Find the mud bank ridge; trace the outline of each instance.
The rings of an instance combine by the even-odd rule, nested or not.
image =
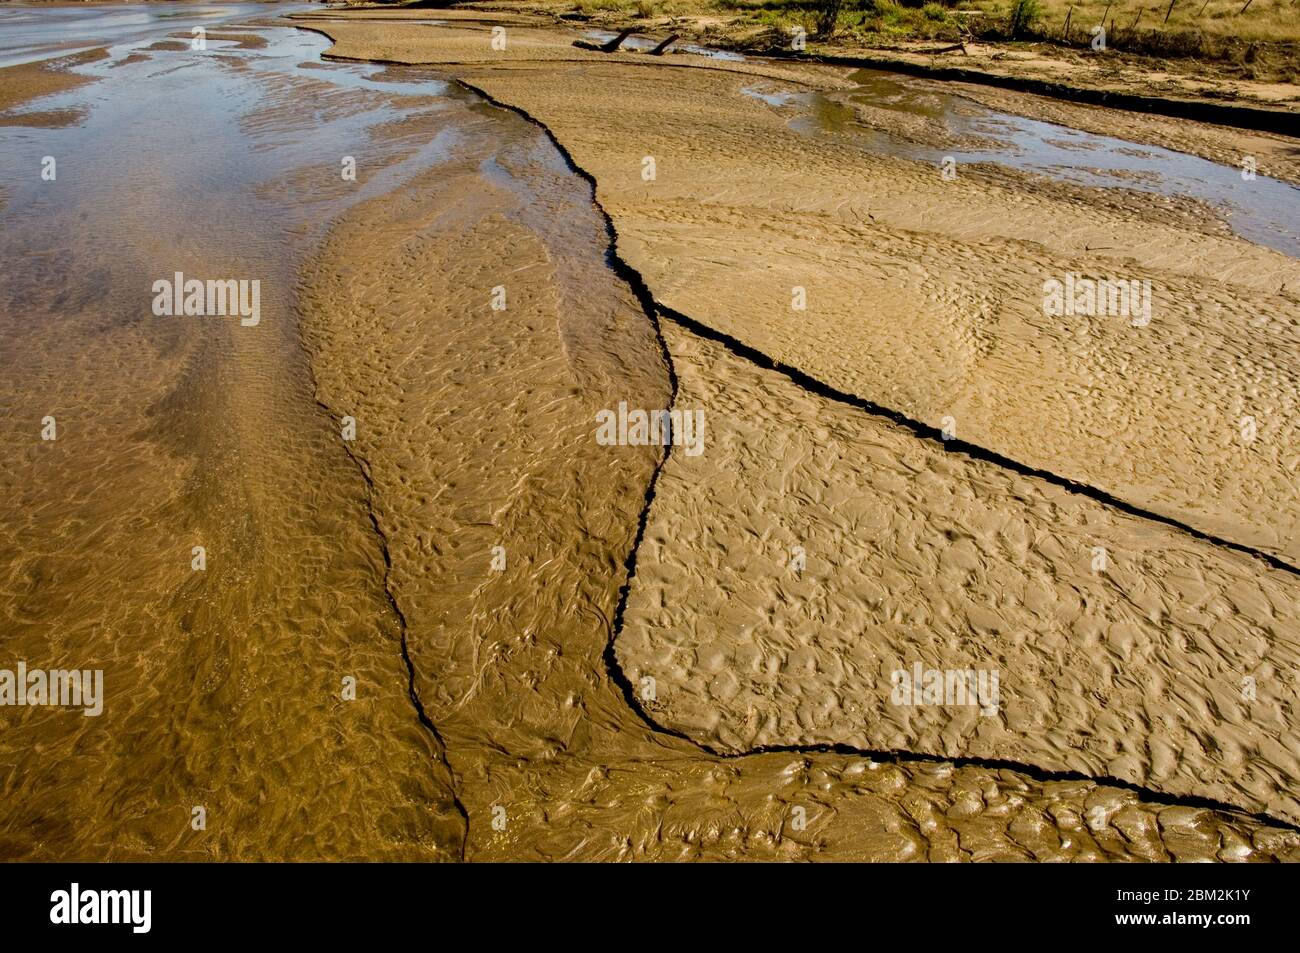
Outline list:
[[[367,462],[355,453],[349,443],[344,442],[343,446],[365,486],[365,502],[366,512],[381,554],[384,568],[383,586],[387,601],[399,631],[400,654],[407,673],[406,691],[419,722],[430,735],[439,764],[450,776],[447,789],[455,809],[460,816],[464,829],[468,830],[469,816],[457,793],[458,784],[446,756],[446,744],[438,728],[428,715],[418,692],[415,666],[410,653],[407,621],[393,590],[391,580],[393,565],[389,540],[378,518],[375,507],[375,485]],[[319,408],[332,419],[338,419],[331,408],[322,399],[312,371],[313,390]],[[465,862],[466,836],[461,839],[459,860]]]

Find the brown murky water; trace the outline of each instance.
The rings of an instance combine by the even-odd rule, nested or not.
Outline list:
[[[672,399],[671,358],[632,288],[608,265],[608,235],[587,183],[571,172],[542,130],[424,72],[319,63],[323,38],[267,27],[265,47],[216,41],[206,53],[114,47],[88,87],[60,95],[87,117],[68,129],[7,129],[0,140],[7,167],[31,171],[8,182],[0,236],[0,437],[5,443],[0,530],[0,666],[103,668],[107,698],[99,718],[62,708],[0,708],[0,855],[6,859],[544,859],[1295,859],[1300,837],[1235,814],[1154,801],[1083,779],[1042,779],[1004,768],[794,750],[721,757],[656,727],[638,707],[608,651],[659,457],[654,449],[599,447],[592,438],[595,411],[619,404],[662,408]],[[151,283],[179,271],[193,277],[261,280],[261,321],[153,315]],[[39,177],[45,155],[57,157],[56,180]],[[346,156],[358,160],[355,183],[340,175]],[[42,440],[43,418],[55,417],[57,439]],[[194,570],[194,546],[204,546],[207,568]]]

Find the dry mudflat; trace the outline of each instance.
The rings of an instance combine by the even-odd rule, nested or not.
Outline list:
[[[507,21],[507,49],[492,49],[491,19],[440,13],[452,26],[314,18],[338,57],[429,64],[543,125],[594,185],[617,236],[617,251],[663,308],[662,350],[630,289],[589,271],[606,235],[537,130],[506,157],[510,180],[547,183],[541,210],[494,211],[494,190],[430,183],[418,195],[388,198],[338,227],[307,287],[310,337],[326,404],[375,423],[358,446],[369,467],[426,710],[441,730],[471,819],[502,805],[527,819],[499,834],[470,822],[472,856],[928,856],[1181,856],[1189,817],[1219,859],[1262,858],[1295,838],[1197,807],[1158,807],[1160,799],[1204,798],[1294,825],[1298,818],[1294,715],[1299,557],[1296,260],[1242,240],[1203,212],[1120,193],[1105,200],[977,172],[945,182],[934,168],[792,129],[789,111],[747,93],[754,88],[844,90],[843,69],[584,53],[558,33]],[[705,453],[670,452],[657,476],[654,449],[598,447],[592,435],[598,409],[665,405],[707,417]],[[1149,278],[1155,290],[1152,322],[1043,315],[1042,282],[1068,273]],[[997,710],[893,704],[892,672],[923,667],[998,671]],[[485,310],[507,260],[529,290],[507,324]],[[648,484],[654,487],[623,615],[618,591]],[[817,837],[800,839],[783,819],[799,803],[816,805]],[[943,427],[974,448],[950,449],[924,429]],[[494,183],[503,157],[464,168]],[[508,554],[504,575],[485,569],[497,544]],[[941,759],[936,765],[883,759],[888,751]],[[830,743],[861,750],[861,758],[816,751]]]

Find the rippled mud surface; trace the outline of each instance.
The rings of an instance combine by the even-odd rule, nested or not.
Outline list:
[[[668,338],[681,383],[678,406],[707,409],[712,425],[707,452],[692,457],[676,446],[658,484],[617,657],[633,683],[655,679],[657,718],[718,750],[821,744],[1015,761],[1206,797],[1294,820],[1300,815],[1289,780],[1298,772],[1290,674],[1298,667],[1294,620],[1300,613],[1300,583],[1291,575],[1094,502],[923,440],[893,423],[806,391],[776,371],[756,369],[714,342],[699,339],[673,325]],[[917,706],[895,697],[892,675],[919,665],[924,669],[998,672],[1000,683],[977,702]],[[1254,699],[1243,699],[1240,685],[1247,674],[1258,680]],[[1109,553],[1103,570],[1094,565],[1098,543]]]
[[[990,538],[1027,549],[1026,520],[1054,506],[1088,527],[1108,518],[971,463],[940,463],[856,410],[830,406],[656,314],[638,275],[618,265],[597,197],[541,127],[428,70],[320,62],[325,39],[281,28],[225,25],[203,56],[163,37],[124,40],[76,71],[90,82],[15,110],[79,109],[77,122],[0,132],[0,158],[32,175],[5,181],[0,217],[0,403],[6,450],[0,530],[0,665],[103,667],[108,698],[98,719],[60,708],[0,708],[0,857],[7,859],[368,859],[1297,860],[1300,834],[1228,807],[1090,780],[1088,772],[1128,774],[1101,760],[1051,762],[995,738],[974,763],[933,724],[909,735],[873,722],[832,738],[776,726],[747,734],[737,692],[720,690],[712,651],[672,657],[647,695],[644,655],[665,652],[647,628],[698,599],[698,620],[674,626],[674,652],[734,611],[773,615],[757,593],[730,582],[765,529],[723,494],[792,494],[815,532],[859,552],[863,520],[837,526],[838,501],[811,495],[812,477],[873,483],[879,509],[932,509],[955,475],[987,504],[990,534],[938,557],[972,585],[964,598],[928,599],[915,581],[899,580],[910,610],[972,614],[991,578],[967,564]],[[594,415],[622,403],[651,409],[704,400],[711,412],[707,471],[691,471],[676,448],[599,445]],[[261,278],[261,322],[153,315],[150,285],[173,274]],[[1195,604],[1211,641],[1239,623],[1223,600],[1260,622],[1289,611],[1290,590],[1266,577],[1233,577],[1246,557],[1189,553],[1212,564],[1215,592]],[[1149,589],[1127,578],[1124,602],[1086,591],[1078,600],[1133,617],[1129,643],[1084,632],[1097,651],[1150,652]],[[784,658],[793,724],[808,729],[826,683],[814,650]],[[926,472],[926,497],[904,492],[865,448],[871,440]],[[1246,811],[1281,810],[1268,778],[1207,789]],[[821,426],[853,446],[836,460],[828,445],[790,452]],[[572,55],[544,34],[511,48],[545,59]],[[1265,632],[1250,631],[1240,650],[1286,665]],[[741,418],[756,413],[766,426],[738,458]],[[1062,752],[1078,707],[1054,697]],[[691,694],[711,699],[712,734],[691,718]],[[919,516],[907,522],[919,553],[932,532]],[[869,543],[861,556],[894,564],[900,555]],[[1228,734],[1246,764],[1260,744]],[[38,175],[45,155],[59,157],[56,181]],[[696,553],[700,525],[726,528]],[[56,417],[58,439],[41,440],[44,417]],[[705,571],[734,598],[720,607]],[[345,156],[356,160],[356,181],[339,175]]]

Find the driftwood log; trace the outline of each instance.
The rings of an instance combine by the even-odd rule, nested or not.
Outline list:
[[[667,52],[669,46],[679,39],[678,34],[673,34],[661,42],[653,49],[649,51],[649,55],[661,55]]]
[[[624,30],[611,40],[600,44],[585,40],[575,40],[573,45],[580,48],[607,53],[616,52],[621,45],[634,31],[630,28]],[[678,34],[672,34],[650,50],[646,51],[649,55],[663,55],[673,43],[677,42],[680,38]]]
[[[612,39],[602,44],[599,44],[584,40],[575,40],[573,45],[580,48],[601,52],[609,53],[616,51],[623,42],[633,33],[633,29],[625,29]]]

